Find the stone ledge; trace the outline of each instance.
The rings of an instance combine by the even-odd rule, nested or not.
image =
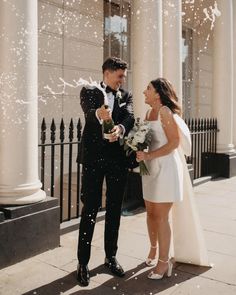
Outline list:
[[[47,197],[43,201],[36,203],[24,205],[14,206],[8,206],[10,205],[4,206],[0,206],[0,211],[2,211],[4,213],[5,217],[5,219],[11,219],[19,217],[30,214],[36,213],[36,212],[52,208],[53,207],[57,206],[58,202],[58,200],[57,198]]]
[[[193,185],[194,187],[202,184],[212,180],[212,177],[210,176],[204,176],[206,177],[201,177],[197,179],[193,180]]]

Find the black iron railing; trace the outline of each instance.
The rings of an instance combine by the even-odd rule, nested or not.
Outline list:
[[[76,128],[76,137],[74,134],[74,124],[72,118],[69,125],[69,132],[68,139],[69,140],[65,141],[65,125],[63,119],[61,119],[59,134],[59,138],[60,142],[56,141],[56,125],[53,118],[50,127],[50,143],[46,143],[46,134],[47,128],[46,123],[44,118],[41,125],[41,144],[38,145],[41,150],[41,158],[40,173],[42,185],[42,189],[45,189],[45,174],[48,170],[50,174],[50,182],[49,186],[50,196],[54,197],[58,197],[60,200],[60,214],[61,222],[67,220],[71,220],[71,208],[76,205],[76,216],[73,217],[78,217],[80,208],[79,209],[80,187],[80,165],[78,161],[75,163],[76,167],[76,179],[77,177],[76,186],[77,187],[76,194],[76,204],[72,204],[71,198],[72,192],[72,169],[73,151],[74,147],[76,148],[74,156],[76,159],[80,153],[81,130],[82,126],[79,118]],[[59,150],[59,191],[58,195],[55,195],[55,154],[57,147]],[[64,176],[68,172],[68,181],[67,196],[64,195]],[[50,165],[46,168],[45,163],[47,154],[49,154],[50,160]],[[64,211],[64,204],[67,203],[67,215]],[[65,148],[68,147],[68,154],[65,158]],[[65,171],[65,161],[69,161],[67,163],[67,171]]]
[[[204,119],[201,118],[197,119],[190,119],[186,121],[191,133],[192,145],[192,149],[191,156],[187,158],[187,162],[193,164],[194,174],[194,179],[198,178],[202,176],[202,166],[203,158],[202,156],[206,153],[216,153],[217,141],[217,134],[218,130],[217,125],[217,119],[211,118]]]

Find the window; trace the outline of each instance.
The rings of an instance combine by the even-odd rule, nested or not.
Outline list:
[[[130,28],[131,24],[131,9],[129,1],[119,0],[104,0],[104,60],[110,56],[114,56],[119,57],[126,61],[129,65],[127,79],[125,86],[129,88],[131,87],[130,83],[131,79],[129,79],[131,72],[130,46],[131,40],[131,32]]]
[[[193,33],[192,29],[187,28],[183,28],[182,33],[182,66],[183,96],[183,113],[185,118],[187,119],[191,117],[192,106],[194,89],[193,78]]]

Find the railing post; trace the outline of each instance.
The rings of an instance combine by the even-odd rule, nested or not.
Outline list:
[[[44,146],[46,139],[46,127],[45,118],[43,118],[41,126],[41,145],[42,143],[41,150],[41,167],[40,165],[41,174],[42,190],[44,190],[44,183],[45,167],[45,146]]]
[[[51,133],[51,137],[50,137],[52,145],[51,146],[51,195],[53,198],[54,194],[54,182],[55,168],[54,170],[55,162],[55,147],[54,145],[56,137],[56,126],[54,120],[55,119],[52,119],[51,128],[50,126]]]
[[[63,220],[63,184],[64,176],[63,178],[64,172],[64,141],[65,135],[64,133],[65,127],[63,119],[61,119],[60,130],[60,144],[61,142],[60,149],[60,222],[64,221]]]
[[[71,192],[72,174],[72,150],[73,132],[74,128],[73,119],[71,119],[69,127],[69,166],[68,183],[68,220],[72,219],[71,218]]]

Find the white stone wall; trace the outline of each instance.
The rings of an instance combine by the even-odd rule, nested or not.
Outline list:
[[[194,50],[194,55],[195,65],[194,74],[195,94],[195,98],[193,104],[192,117],[212,117],[212,113],[213,109],[212,110],[213,88],[213,55],[212,38],[207,45],[207,49],[199,52],[203,46],[204,47],[205,42],[205,38],[198,38],[197,42],[198,46]]]
[[[65,94],[54,96],[44,87],[48,85],[56,92],[61,92],[62,88],[56,86],[60,83],[59,78],[62,77],[65,81],[73,84],[73,79],[77,80],[80,78],[88,79],[90,77],[96,80],[101,80],[101,67],[103,60],[103,1],[87,0],[68,1],[58,0],[38,0],[39,49],[39,124],[43,116],[48,120],[54,117],[57,124],[62,117],[68,122],[70,118],[77,118],[82,115],[79,103],[79,95],[80,89],[66,88]]]
[[[214,0],[207,0],[203,1],[199,0],[195,0],[193,5],[189,4],[185,5],[186,1],[183,1],[183,6],[182,6],[184,14],[183,17],[183,25],[193,29],[193,89],[194,89],[191,101],[191,117],[211,117],[213,110],[212,106],[213,92],[213,34],[213,30],[211,30],[211,22],[208,20],[204,22],[205,15],[202,10],[207,7],[208,11],[210,6],[214,6]]]

